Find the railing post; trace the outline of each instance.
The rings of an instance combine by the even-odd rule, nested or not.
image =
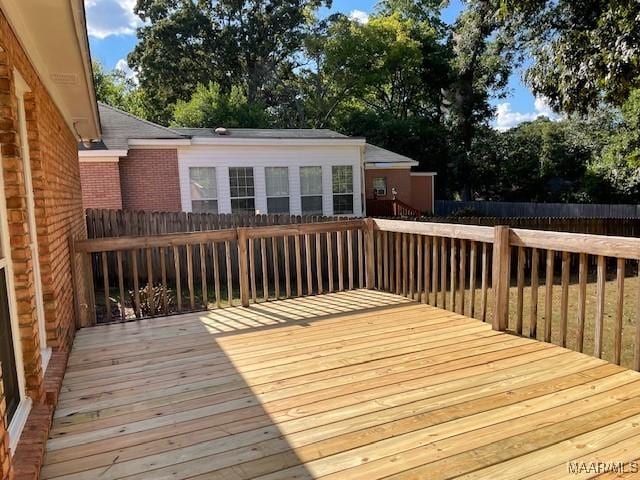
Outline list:
[[[94,285],[92,262],[90,253],[83,252],[77,253],[75,247],[75,238],[69,238],[69,246],[72,275],[72,283],[74,292],[76,317],[76,324],[77,328],[92,326],[96,324],[96,315]]]
[[[493,258],[492,271],[492,283],[494,294],[493,329],[499,331],[504,331],[508,328],[510,273],[510,228],[507,226],[495,226],[494,231]]]
[[[239,271],[240,296],[241,300],[241,304],[244,308],[249,306],[249,276],[247,256],[247,235],[246,228],[236,228],[238,247]]]
[[[372,218],[367,218],[365,221],[365,231],[366,245],[365,249],[366,265],[366,289],[374,289],[375,285],[374,252],[375,248],[374,235],[374,222]]]

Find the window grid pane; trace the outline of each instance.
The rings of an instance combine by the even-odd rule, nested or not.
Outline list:
[[[305,196],[301,198],[302,204],[302,215],[322,215],[323,213],[322,196]]]
[[[253,167],[229,167],[230,189],[231,198],[239,198],[254,197],[254,184]]]
[[[353,194],[346,195],[342,194],[337,194],[333,196],[334,214],[338,215],[349,214],[353,214]]]
[[[194,200],[217,199],[217,190],[216,173],[214,167],[189,167],[191,198]]]
[[[301,195],[322,195],[322,167],[318,166],[306,166],[300,168]]]
[[[255,214],[255,203],[254,198],[238,198],[236,199],[231,199],[232,213],[247,214]]]
[[[289,180],[288,167],[268,167],[265,169],[266,183],[266,191],[268,197],[283,197],[289,195]]]
[[[192,212],[197,213],[209,213],[218,214],[218,204],[217,200],[192,200]]]
[[[273,214],[288,214],[290,211],[289,197],[273,197],[267,199],[267,203],[268,213]]]
[[[352,166],[347,165],[345,166],[332,166],[333,188],[333,194],[340,194],[353,193],[353,170]]]

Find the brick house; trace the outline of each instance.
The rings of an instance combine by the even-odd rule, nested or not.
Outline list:
[[[99,104],[102,129],[102,141],[93,143],[88,149],[80,144],[79,151],[84,207],[157,211],[205,211],[217,213],[232,213],[245,212],[338,215],[361,215],[365,213],[365,201],[397,199],[422,212],[432,212],[434,203],[434,173],[412,171],[419,164],[409,158],[369,144],[364,139],[348,137],[329,130],[317,129],[242,129],[166,128],[138,118],[110,106]]]
[[[0,149],[2,167],[0,171],[0,366],[2,374],[0,385],[0,470],[3,479],[18,478],[37,478],[67,355],[75,334],[75,316],[72,289],[72,270],[69,247],[69,238],[85,237],[77,143],[99,137],[99,119],[94,93],[82,0],[4,0],[0,7]]]

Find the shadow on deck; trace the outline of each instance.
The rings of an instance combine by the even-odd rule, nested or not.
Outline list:
[[[351,479],[522,478],[591,478],[574,475],[571,462],[622,462],[631,471],[640,455],[640,374],[555,346],[494,331],[482,322],[382,292],[359,290],[166,318],[89,328],[78,332],[55,417],[42,478],[94,479]]]

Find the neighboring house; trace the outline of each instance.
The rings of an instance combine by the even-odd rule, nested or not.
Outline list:
[[[276,213],[300,215],[361,215],[365,214],[364,199],[374,197],[374,187],[379,199],[391,199],[395,189],[398,199],[428,213],[433,209],[434,174],[410,172],[418,163],[408,158],[366,143],[364,139],[348,137],[327,129],[242,129],[166,128],[138,118],[107,105],[99,104],[102,127],[102,141],[85,148],[81,144],[79,154],[85,207],[161,211],[175,211],[227,213]]]
[[[69,238],[86,238],[77,152],[77,141],[99,138],[99,120],[94,91],[82,0],[3,0],[0,4],[0,141],[1,145],[0,196],[0,464],[0,478],[37,478],[59,386],[75,331],[75,317],[72,278],[80,272],[73,272],[69,246]]]

